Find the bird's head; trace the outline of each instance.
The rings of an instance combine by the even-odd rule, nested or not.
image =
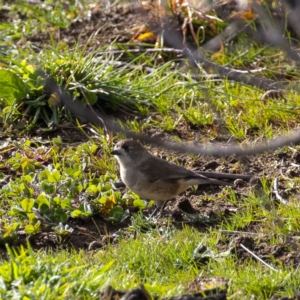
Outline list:
[[[110,154],[114,155],[118,161],[121,166],[125,166],[134,164],[138,164],[141,160],[142,161],[150,155],[150,153],[138,142],[134,140],[130,139],[125,139],[127,140],[122,140],[118,142],[115,146],[113,151],[110,152]]]

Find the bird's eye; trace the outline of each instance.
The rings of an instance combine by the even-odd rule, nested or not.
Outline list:
[[[122,145],[122,148],[127,152],[131,151],[130,150],[129,146],[125,145]]]

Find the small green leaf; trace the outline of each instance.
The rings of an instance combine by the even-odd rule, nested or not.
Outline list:
[[[74,176],[73,175],[75,171],[71,168],[69,168],[65,170],[64,173],[70,176]]]
[[[133,201],[133,205],[134,207],[138,207],[142,209],[146,208],[146,205],[144,201],[139,199],[137,199]]]
[[[32,208],[34,204],[34,200],[32,199],[25,199],[21,202],[21,206],[25,212],[31,212],[32,210]]]
[[[39,220],[34,226],[35,231],[37,231],[40,227],[41,226],[41,222]]]
[[[99,192],[98,191],[97,186],[93,185],[91,185],[87,188],[86,192],[91,194]]]
[[[25,228],[25,233],[27,234],[31,234],[35,232],[35,230],[34,226],[29,224],[30,225],[26,225]]]
[[[53,140],[53,143],[57,145],[61,145],[62,144],[62,140],[60,136],[57,136],[59,137],[55,137]]]
[[[12,165],[13,170],[17,170],[20,169],[21,165],[20,163],[16,163]]]
[[[94,144],[91,146],[90,152],[91,150],[91,153],[94,153],[98,148],[98,146]]]
[[[110,184],[106,184],[102,186],[101,187],[101,191],[103,192],[107,191],[111,191],[112,190],[112,186]]]
[[[115,221],[119,221],[121,218],[123,214],[123,208],[119,206],[115,206],[117,207],[112,208],[109,213],[109,219]]]
[[[41,194],[37,197],[36,202],[38,204],[39,208],[43,205],[46,205],[49,209],[50,205],[49,201],[45,194],[41,193],[43,194]]]
[[[77,209],[75,210],[71,213],[71,216],[75,218],[79,217],[83,214],[82,211],[81,211]]]
[[[63,209],[67,209],[71,208],[71,203],[70,199],[65,199],[61,201],[61,206]]]
[[[48,205],[44,203],[39,207],[41,213],[48,216],[50,213],[51,212]]]
[[[80,159],[78,155],[75,155],[71,158],[75,161],[74,162],[80,163]]]
[[[26,96],[26,86],[20,78],[15,74],[9,71],[4,69],[0,69],[0,87],[1,85],[0,94],[0,98],[4,98],[7,102],[7,104],[11,104],[14,100],[20,100],[25,98]]]
[[[49,173],[48,180],[51,183],[55,183],[59,182],[59,181],[61,177],[61,175],[59,171],[58,170],[54,170],[50,175]]]
[[[41,187],[46,194],[53,194],[55,192],[55,188],[51,183],[50,184],[48,180],[43,180],[45,181],[41,182]]]
[[[13,206],[11,209],[12,216],[13,215],[20,215],[24,217],[26,216],[26,214],[22,208],[18,206]]]
[[[28,183],[32,181],[32,177],[30,175],[26,175],[22,177],[24,178],[23,179]]]
[[[55,221],[59,223],[60,222],[64,223],[65,222],[67,221],[68,217],[64,210],[60,207],[57,207],[54,212]]]
[[[82,173],[82,171],[80,170],[76,171],[73,173],[73,178],[75,179],[79,177]]]

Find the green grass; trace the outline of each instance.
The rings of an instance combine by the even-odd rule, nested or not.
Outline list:
[[[299,285],[299,270],[276,264],[271,259],[271,263],[277,271],[272,270],[253,259],[242,263],[237,263],[234,247],[229,245],[225,252],[218,249],[222,235],[218,231],[214,230],[205,234],[187,227],[180,231],[167,227],[162,231],[154,230],[147,233],[138,232],[136,237],[131,239],[121,239],[117,245],[110,245],[105,249],[95,252],[56,250],[41,250],[37,252],[22,247],[17,250],[8,249],[9,261],[2,261],[0,268],[2,276],[0,294],[5,299],[17,294],[22,297],[35,298],[54,299],[55,297],[73,299],[77,297],[85,297],[95,299],[103,286],[110,284],[119,289],[128,289],[140,283],[144,283],[147,290],[153,295],[168,296],[184,293],[188,285],[195,277],[204,278],[214,278],[219,277],[229,279],[229,293],[233,299],[268,299],[272,296],[293,296]],[[205,251],[198,251],[204,247]]]
[[[128,217],[127,205],[145,208],[145,203],[129,190],[125,194],[113,189],[111,182],[117,180],[119,173],[115,159],[109,155],[115,141],[122,136],[108,137],[103,130],[94,128],[86,142],[77,144],[67,143],[60,137],[53,137],[56,129],[64,130],[65,125],[75,121],[68,111],[56,105],[61,99],[44,91],[43,80],[35,71],[42,68],[70,93],[85,105],[117,115],[135,132],[162,132],[177,140],[182,133],[188,141],[206,142],[216,139],[227,140],[231,138],[246,146],[266,138],[271,138],[298,127],[300,100],[298,92],[299,77],[297,67],[292,65],[284,54],[271,47],[261,47],[242,36],[226,45],[224,52],[210,58],[214,61],[228,67],[245,70],[266,67],[259,75],[271,78],[293,76],[288,84],[284,99],[261,100],[264,91],[221,78],[216,79],[203,77],[195,81],[192,73],[205,74],[200,70],[187,71],[187,67],[179,59],[168,61],[164,53],[144,54],[131,54],[124,45],[107,45],[98,49],[78,44],[71,48],[64,42],[56,43],[53,36],[43,50],[24,43],[28,36],[68,27],[74,18],[86,16],[89,2],[77,0],[66,7],[62,1],[48,1],[43,7],[21,3],[7,5],[12,21],[0,23],[0,124],[1,128],[0,161],[0,245],[6,250],[0,261],[0,294],[3,299],[17,298],[30,299],[98,299],[100,291],[110,283],[117,289],[135,288],[141,282],[150,293],[161,297],[184,294],[195,278],[222,278],[228,282],[228,296],[232,299],[269,299],[273,297],[295,297],[299,292],[300,277],[298,265],[288,264],[271,253],[262,252],[262,259],[277,271],[264,265],[250,255],[240,258],[240,238],[253,237],[253,248],[263,244],[283,248],[293,256],[298,250],[299,217],[300,213],[298,202],[299,180],[295,177],[283,180],[286,204],[276,203],[271,184],[284,162],[279,153],[297,155],[299,147],[285,148],[274,154],[274,174],[261,178],[262,188],[258,191],[251,187],[242,195],[236,194],[234,188],[225,189],[219,196],[237,210],[226,216],[216,204],[215,219],[208,215],[186,215],[190,225],[177,230],[167,219],[157,222],[140,214],[132,215],[128,225],[113,233],[117,240],[96,251],[64,249],[73,228],[67,224],[67,220],[104,217],[108,224],[119,224]],[[25,232],[27,237],[52,231],[61,247],[54,249],[33,250],[29,245],[15,247],[20,232]],[[211,195],[199,197],[199,207],[205,202],[217,204],[218,199]],[[131,59],[125,63],[112,49],[123,49]],[[52,132],[52,138],[43,139],[35,138],[42,132]],[[186,156],[186,168],[196,156]],[[168,154],[167,160],[178,162],[176,156]],[[106,229],[100,228],[98,240],[102,239],[101,233]]]
[[[97,56],[97,51],[88,53],[77,45],[71,52],[54,44],[51,50],[44,50],[36,58],[37,62],[31,62],[21,56],[22,61],[12,60],[8,57],[3,57],[4,65],[3,76],[10,79],[8,83],[22,85],[22,93],[17,93],[12,90],[3,90],[0,95],[7,100],[2,105],[4,116],[3,122],[6,128],[22,129],[27,131],[34,127],[36,123],[43,121],[45,129],[55,129],[67,119],[70,119],[70,115],[56,106],[59,101],[54,95],[45,94],[43,90],[43,81],[34,71],[41,67],[46,69],[48,74],[56,78],[59,84],[63,84],[70,93],[84,103],[88,103],[98,109],[124,110],[141,115],[141,121],[136,123],[135,127],[144,130],[151,127],[168,131],[174,130],[178,125],[185,124],[202,128],[206,126],[211,127],[215,124],[221,123],[227,128],[227,132],[238,140],[245,139],[251,133],[258,137],[271,138],[279,127],[281,130],[297,121],[300,102],[300,97],[293,92],[286,93],[287,103],[280,99],[270,99],[263,101],[259,98],[263,95],[257,89],[224,80],[217,82],[206,80],[195,82],[187,75],[186,81],[181,78],[181,71],[178,67],[169,72],[172,62],[157,67],[153,64],[153,70],[150,74],[140,68],[145,62],[145,54],[140,55],[129,64],[125,64],[121,67],[116,67],[117,57]],[[137,65],[135,69],[127,70],[133,65]],[[211,137],[219,134],[217,130]],[[25,118],[26,122],[19,122]],[[28,95],[25,100],[24,94]],[[152,58],[154,64],[155,57]]]

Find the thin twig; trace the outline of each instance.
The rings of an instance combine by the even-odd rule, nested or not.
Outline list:
[[[299,168],[300,166],[299,164],[291,163],[291,166]]]
[[[281,177],[282,175],[282,179],[283,178],[286,180],[293,180],[293,179],[288,177],[284,175],[282,169],[279,170]]]
[[[231,234],[246,235],[261,236],[268,236],[271,234],[260,233],[248,232],[229,230],[218,230],[221,232]]]
[[[288,202],[280,196],[280,195],[277,188],[277,178],[274,179],[273,187],[273,191],[275,195],[277,200],[281,203],[285,204],[285,206]]]
[[[272,270],[276,272],[278,272],[278,270],[277,270],[270,265],[268,264],[264,261],[251,251],[242,244],[240,244],[240,246],[255,258],[261,262],[263,264]]]
[[[153,48],[148,49],[142,48],[138,48],[140,49],[135,49],[117,50],[108,50],[97,52],[97,56],[100,56],[106,54],[117,54],[136,53],[162,53],[160,52],[169,53],[182,54],[183,52],[183,51],[179,49],[169,48],[159,48],[151,49]]]

